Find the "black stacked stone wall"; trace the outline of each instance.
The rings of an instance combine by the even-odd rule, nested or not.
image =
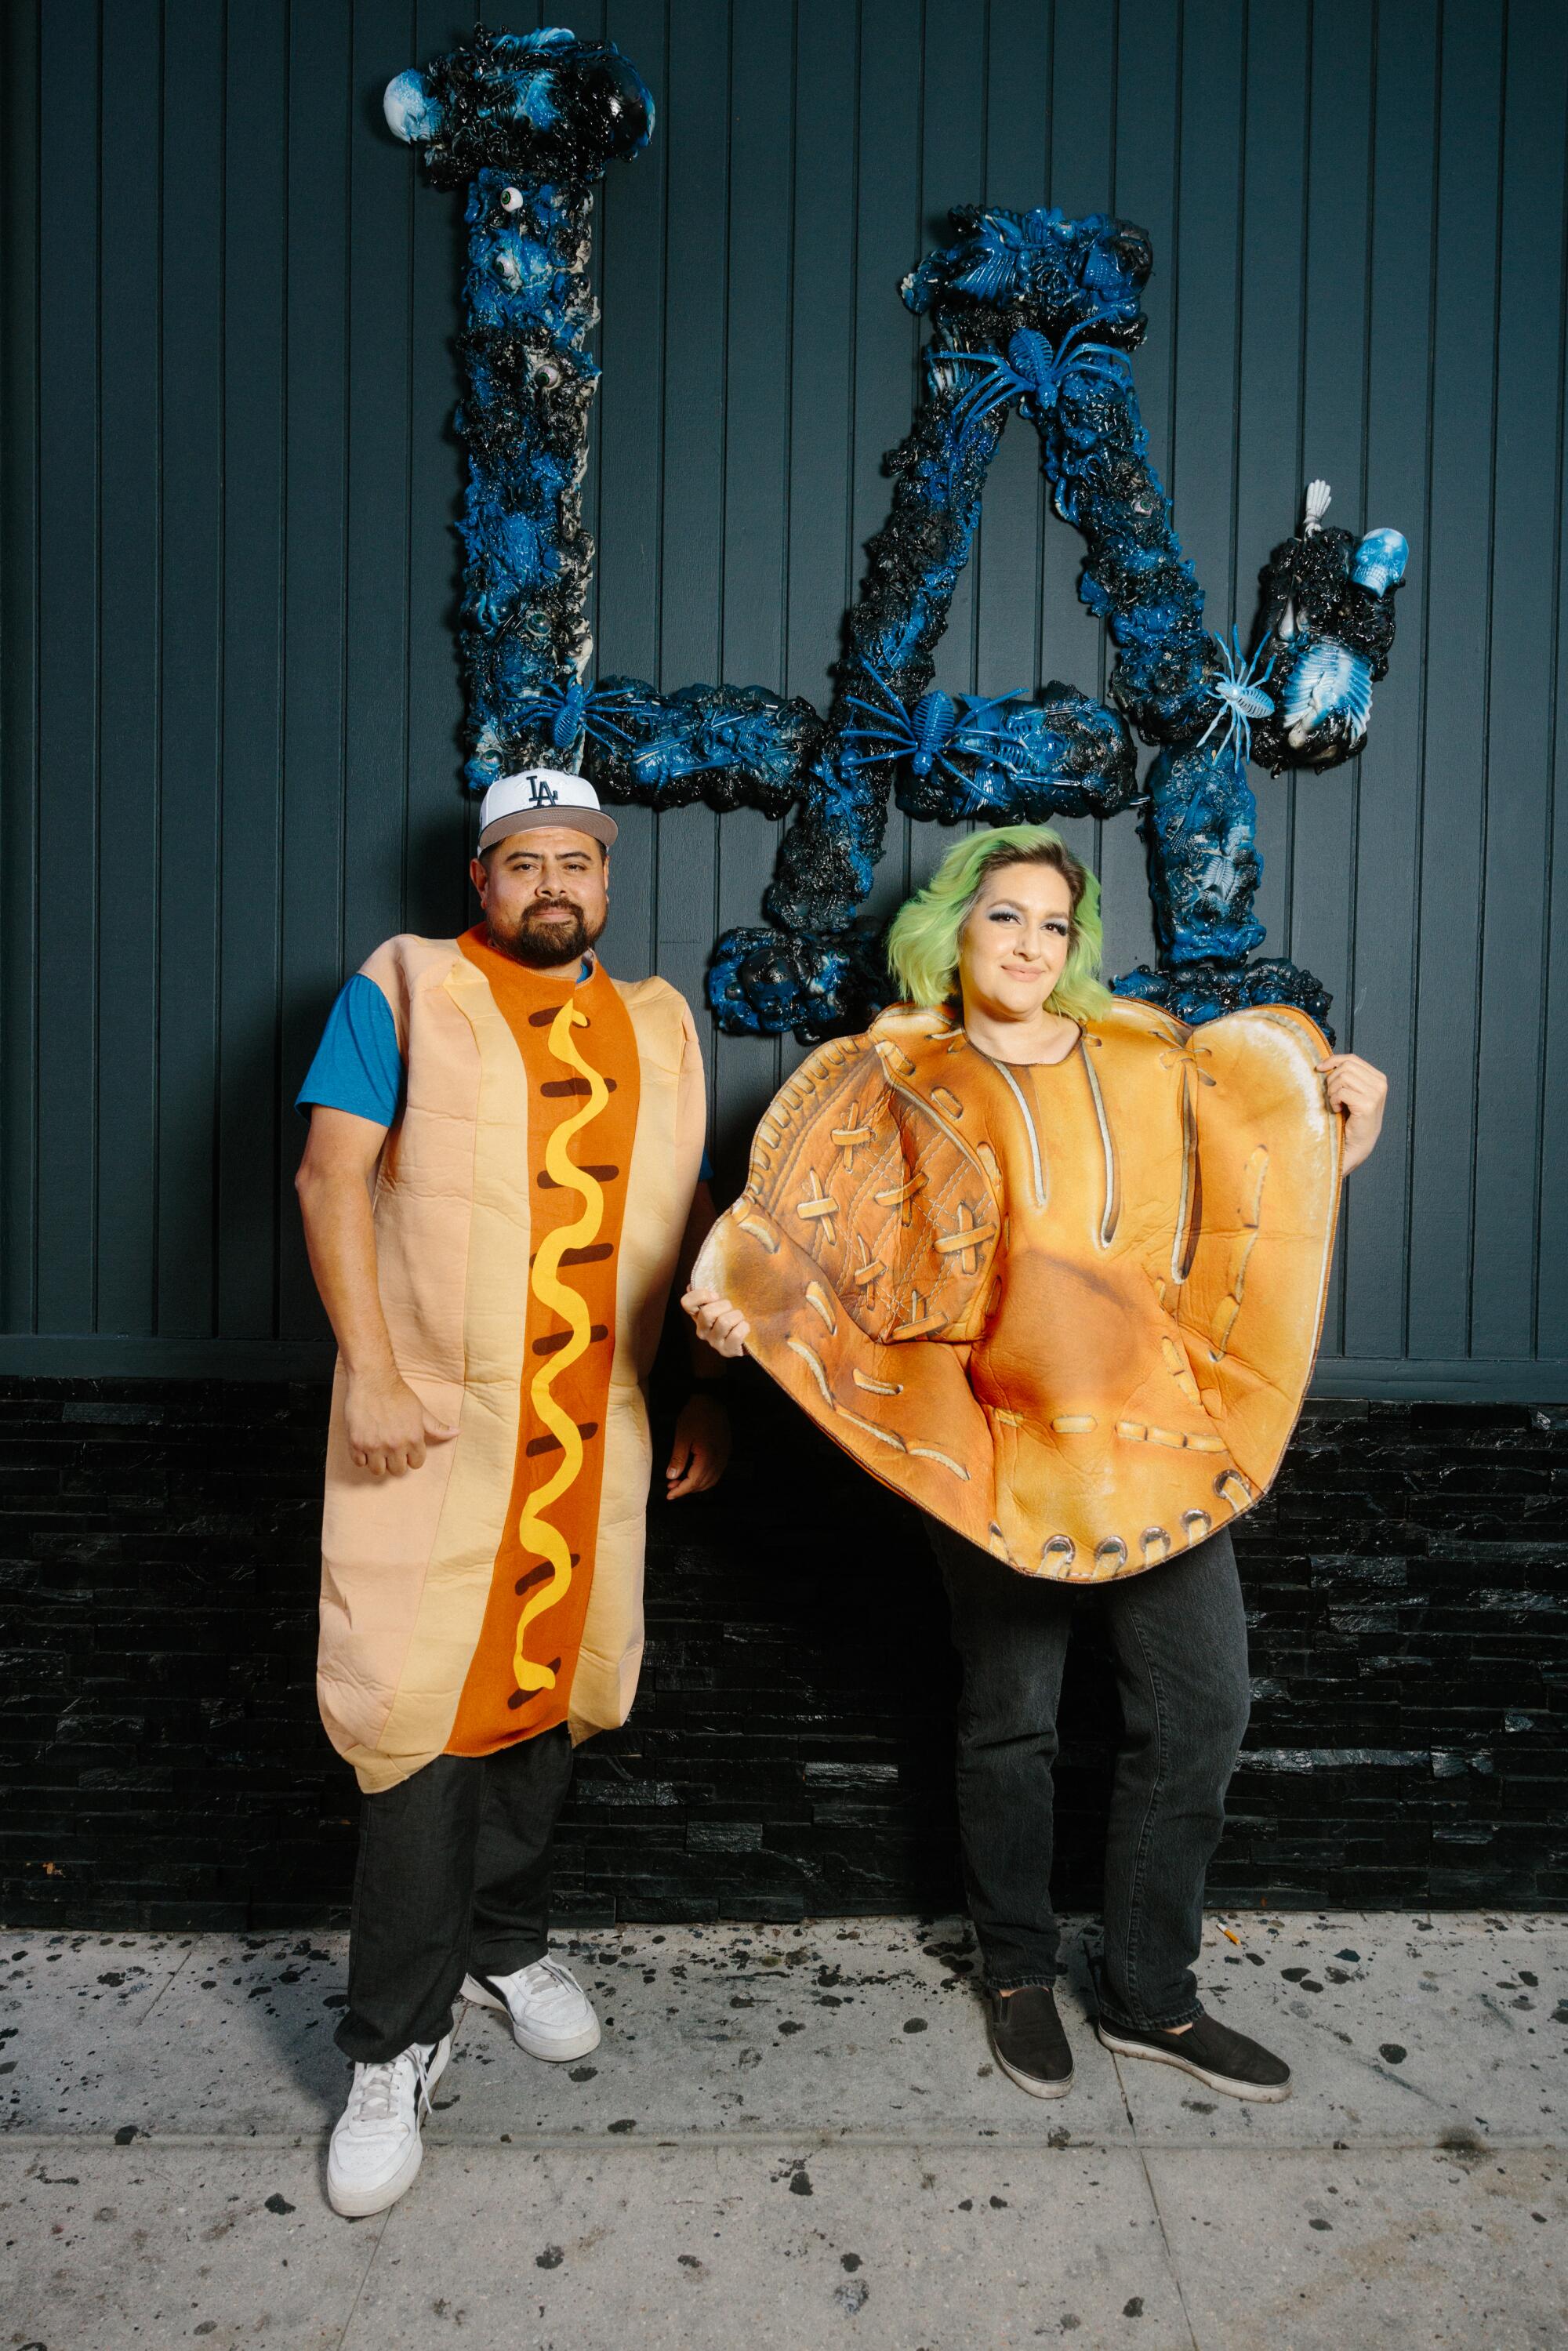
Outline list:
[[[322,1385],[13,1380],[0,1383],[1,1740],[0,1916],[6,1923],[146,1928],[321,1926],[344,1916],[357,1798],[318,1727],[312,1688],[319,1471],[327,1399]],[[1237,1530],[1252,1626],[1253,1719],[1210,1892],[1219,1905],[1562,1905],[1568,1900],[1568,1777],[1562,1732],[1568,1670],[1568,1409],[1425,1404],[1311,1404],[1274,1492]],[[955,1679],[939,1585],[916,1519],[749,1375],[738,1392],[737,1460],[716,1494],[652,1511],[646,1666],[633,1722],[583,1749],[563,1841],[559,1907],[582,1922],[940,1910],[960,1903],[950,1766]],[[1087,1595],[1064,1699],[1056,1886],[1065,1905],[1092,1904],[1117,1699]]]

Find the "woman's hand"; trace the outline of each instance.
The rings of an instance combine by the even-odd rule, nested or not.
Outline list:
[[[401,1476],[423,1465],[427,1444],[450,1442],[457,1431],[434,1417],[393,1368],[383,1373],[350,1374],[345,1399],[345,1433],[354,1464],[378,1477]]]
[[[676,1421],[670,1458],[666,1467],[666,1497],[671,1499],[710,1489],[722,1476],[730,1456],[731,1437],[728,1416],[723,1403],[716,1396],[698,1392],[688,1399]]]
[[[726,1357],[738,1357],[744,1351],[744,1343],[749,1332],[749,1325],[742,1312],[719,1293],[693,1288],[685,1291],[680,1303],[692,1319],[701,1340],[716,1353]]]
[[[1379,1137],[1387,1094],[1386,1076],[1356,1054],[1335,1054],[1315,1065],[1324,1076],[1326,1096],[1330,1108],[1342,1116],[1343,1123],[1342,1173],[1346,1175],[1368,1158]]]

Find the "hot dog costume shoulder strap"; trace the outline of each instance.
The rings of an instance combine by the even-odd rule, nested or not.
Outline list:
[[[743,1307],[752,1327],[747,1349],[821,1426],[883,1481],[1024,1574],[1093,1583],[1140,1572],[1190,1546],[1249,1508],[1272,1480],[1300,1411],[1321,1331],[1340,1188],[1340,1131],[1314,1065],[1328,1049],[1312,1022],[1288,1007],[1249,1008],[1191,1031],[1153,1007],[1116,1000],[1060,1065],[1007,1066],[988,1059],[944,1017],[895,1007],[863,1037],[831,1043],[807,1060],[778,1093],[757,1131],[746,1190],[711,1233],[695,1278]]]
[[[403,1104],[382,1153],[374,1200],[379,1285],[397,1365],[433,1415],[459,1431],[403,1478],[378,1480],[354,1467],[344,1435],[342,1373],[335,1383],[325,1498],[319,1698],[328,1733],[370,1792],[393,1785],[441,1752],[483,1754],[565,1720],[576,1740],[626,1719],[641,1662],[643,1519],[652,1454],[641,1384],[651,1363],[701,1160],[706,1111],[700,1054],[687,1006],[663,980],[619,984],[599,968],[578,987],[521,970],[474,932],[456,941],[396,937],[363,967],[390,1005],[407,1075]]]

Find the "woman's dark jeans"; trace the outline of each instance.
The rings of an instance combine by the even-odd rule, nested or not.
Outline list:
[[[1248,1720],[1249,1688],[1245,1617],[1231,1541],[1224,1530],[1174,1561],[1092,1590],[1024,1576],[935,1521],[927,1521],[951,1602],[954,1638],[965,1669],[957,1722],[957,1792],[968,1901],[992,1990],[1055,1983],[1060,1936],[1049,1893],[1053,1845],[1052,1770],[1058,1748],[1056,1716],[1071,1622],[1086,1599],[1102,1608],[1116,1664],[1124,1721],[1114,1779],[1105,1865],[1103,2015],[1108,2023],[1150,2028],[1184,2024],[1202,2013],[1192,1968],[1199,1951],[1206,1869],[1224,1826],[1223,1800]]]

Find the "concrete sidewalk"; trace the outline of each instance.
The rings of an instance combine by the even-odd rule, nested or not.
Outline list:
[[[349,2225],[324,2204],[324,2145],[347,2081],[329,2033],[341,2001],[342,1949],[337,1938],[95,1935],[0,1937],[0,2345],[48,2351],[264,2342],[296,2351],[975,2351],[1059,2341],[1152,2351],[1553,2350],[1568,2345],[1568,1919],[1555,1917],[1240,1914],[1212,1922],[1203,1976],[1211,2006],[1290,2058],[1298,2090],[1282,2106],[1220,2100],[1173,2069],[1111,2059],[1090,2032],[1082,1937],[1071,1938],[1073,1985],[1063,2001],[1079,2071],[1066,2101],[1031,2101],[992,2067],[963,1924],[852,1920],[786,1928],[629,1928],[559,1938],[602,2015],[601,2047],[570,2068],[528,2061],[493,2013],[463,2011],[416,2188],[388,2216]]]

